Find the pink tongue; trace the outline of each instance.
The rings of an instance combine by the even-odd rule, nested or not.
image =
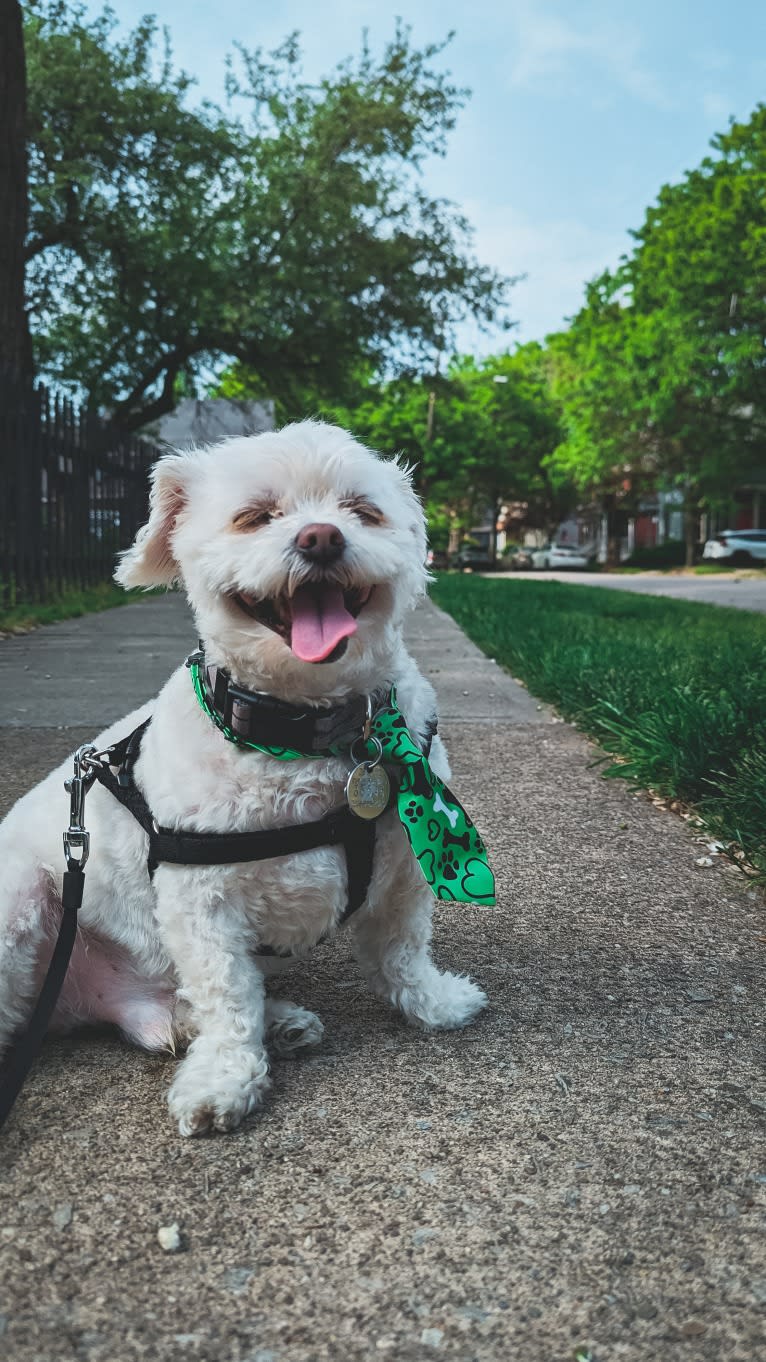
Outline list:
[[[331,654],[341,641],[356,632],[357,622],[345,608],[342,590],[338,587],[328,585],[324,586],[305,586],[298,588],[292,599],[292,620],[291,649],[300,660],[313,663],[323,661]]]

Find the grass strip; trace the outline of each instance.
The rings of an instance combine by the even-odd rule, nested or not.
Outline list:
[[[28,603],[0,609],[0,635],[28,632],[38,626],[120,606],[145,598],[147,594],[141,591],[128,593],[114,582],[106,582],[83,588],[75,587],[63,590],[59,595],[44,603]]]
[[[724,843],[737,845],[766,880],[766,617],[744,611],[618,591],[556,583],[484,579],[442,573],[431,588],[434,601],[452,615],[479,647],[524,681],[534,695],[548,701],[616,758],[604,772],[694,806],[705,826]]]

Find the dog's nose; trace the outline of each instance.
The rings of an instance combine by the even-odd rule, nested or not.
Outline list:
[[[327,564],[334,562],[342,556],[346,546],[346,540],[338,527],[329,523],[315,523],[302,528],[296,539],[296,546],[306,558],[316,563]]]

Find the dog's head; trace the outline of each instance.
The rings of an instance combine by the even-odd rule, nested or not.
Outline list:
[[[371,690],[384,679],[404,615],[425,587],[425,520],[407,472],[395,462],[380,459],[338,427],[304,421],[276,433],[228,440],[207,449],[164,455],[153,470],[150,518],[121,559],[115,578],[126,587],[147,587],[183,582],[211,661],[228,668],[241,684],[294,700],[331,698],[355,690]]]

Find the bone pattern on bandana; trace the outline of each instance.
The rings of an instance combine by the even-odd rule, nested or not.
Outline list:
[[[398,768],[399,783],[396,799],[399,818],[411,848],[425,879],[436,898],[442,901],[465,902],[486,906],[495,906],[495,885],[485,846],[474,824],[455,796],[433,771],[427,759],[407,728],[406,720],[397,706],[393,687],[388,702],[374,714],[367,750],[368,760],[374,760],[376,753],[372,738],[376,738],[382,747],[382,760]],[[306,753],[283,747],[273,747],[244,740],[229,728],[207,702],[201,667],[192,662],[190,670],[196,695],[201,706],[229,741],[270,755],[281,761],[326,756],[348,757],[348,751],[331,747],[326,753]]]

